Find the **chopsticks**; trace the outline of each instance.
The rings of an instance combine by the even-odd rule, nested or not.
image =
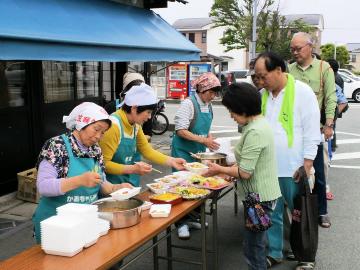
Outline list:
[[[200,157],[198,155],[191,152],[189,152],[190,155],[195,158],[200,159]]]
[[[159,173],[163,173],[161,171],[156,169],[152,167],[152,171],[158,172]],[[137,164],[140,162],[135,162],[133,163]]]

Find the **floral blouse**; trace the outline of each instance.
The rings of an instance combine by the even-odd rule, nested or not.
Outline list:
[[[58,174],[58,178],[64,178],[67,176],[69,168],[69,157],[64,140],[63,140],[62,136],[56,136],[46,141],[39,155],[36,167],[38,168],[42,160],[46,160],[47,161],[54,166]],[[105,171],[105,167],[101,150],[100,146],[97,144],[87,148],[87,152],[80,149],[79,143],[71,132],[68,132],[64,135],[68,137],[73,153],[75,157],[92,158],[96,159],[99,163],[100,167]],[[81,147],[84,148],[84,146]]]

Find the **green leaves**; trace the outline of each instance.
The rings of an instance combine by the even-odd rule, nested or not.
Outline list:
[[[349,63],[349,53],[346,47],[344,46],[337,46],[336,49],[336,59],[339,63],[340,67],[342,68],[347,64]],[[335,58],[334,55],[335,45],[333,44],[328,43],[324,45],[323,45],[320,47],[321,51],[321,58],[325,60],[333,59]]]
[[[301,20],[297,20],[289,23],[286,21],[284,16],[280,14],[278,7],[273,9],[274,0],[258,0],[257,19],[257,46],[256,51],[259,52],[270,50],[276,52],[286,59],[291,59],[290,48],[290,43],[293,32],[310,32],[315,29]],[[221,39],[220,43],[226,47],[226,51],[245,48],[249,51],[249,44],[252,38],[253,0],[215,0],[209,15],[213,18],[214,27],[224,27],[225,30]]]

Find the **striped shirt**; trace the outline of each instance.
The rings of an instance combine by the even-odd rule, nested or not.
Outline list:
[[[272,130],[268,122],[261,116],[243,127],[243,134],[239,142],[235,147],[235,156],[238,165],[241,170],[251,174],[251,178],[247,180],[239,180],[242,182],[238,184],[238,194],[243,200],[244,196],[244,192],[243,185],[253,192],[258,193],[260,197],[260,201],[271,201],[280,197],[281,193],[278,180],[275,152],[274,138]]]
[[[190,124],[194,117],[194,107],[192,102],[190,98],[186,98],[181,104],[179,109],[178,109],[174,119],[175,127],[175,131],[184,129],[188,130],[190,126]],[[201,112],[209,112],[209,103],[204,103],[200,98],[196,92],[195,96],[198,103],[199,103]]]

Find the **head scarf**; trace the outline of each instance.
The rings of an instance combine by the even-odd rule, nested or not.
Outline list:
[[[124,104],[128,105],[129,106],[141,106],[152,105],[157,103],[157,98],[153,89],[148,85],[144,83],[140,85],[131,87],[129,91],[126,94],[124,100],[120,105],[120,107]]]
[[[70,130],[74,130],[75,129],[79,131],[86,126],[94,122],[101,120],[107,120],[111,126],[111,121],[107,112],[100,106],[94,103],[88,102],[84,102],[74,108],[68,116],[63,116],[63,123],[66,123],[66,127]]]
[[[139,80],[143,82],[145,82],[144,78],[140,73],[128,72],[123,75],[123,91],[128,85],[128,84],[132,82],[132,81]]]
[[[192,87],[195,88],[201,92],[217,87],[220,87],[221,85],[219,80],[213,73],[209,72],[205,73],[204,73],[197,78],[191,82]]]

